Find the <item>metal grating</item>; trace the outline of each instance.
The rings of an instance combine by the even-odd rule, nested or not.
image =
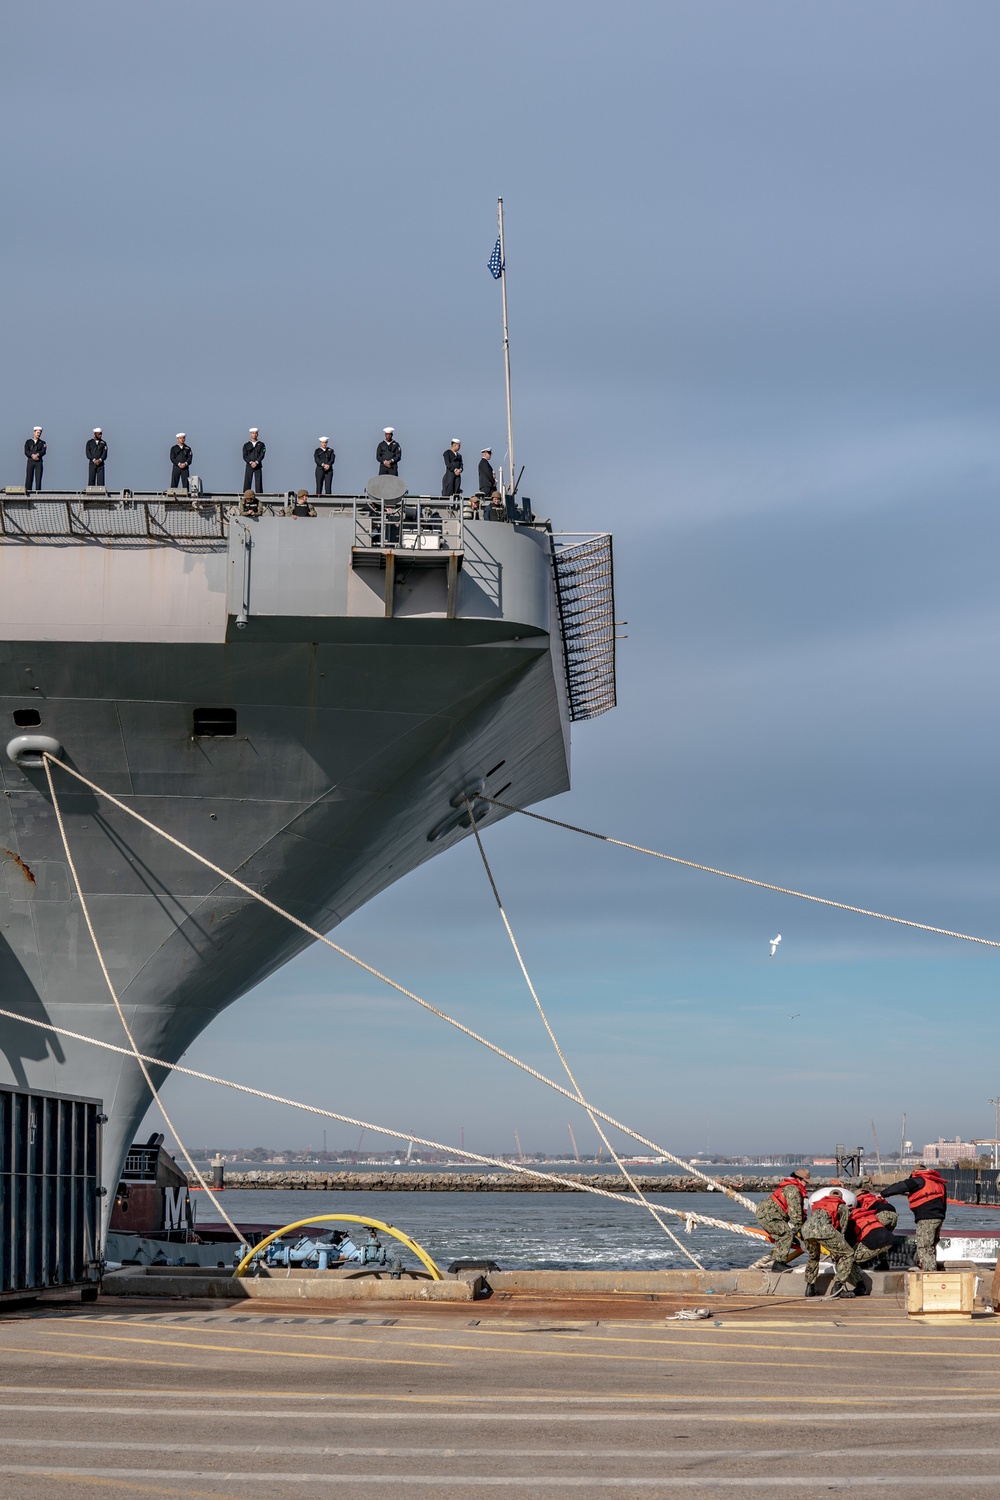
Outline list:
[[[0,541],[29,541],[34,538],[72,537],[84,540],[139,539],[146,541],[169,541],[177,539],[225,540],[227,517],[224,504],[208,501],[197,503],[146,497],[96,499],[67,494],[41,499],[6,495],[0,499]]]
[[[101,1137],[98,1101],[43,1093],[4,1085],[0,1090],[0,1295],[78,1284],[87,1280],[98,1256],[98,1193]]]
[[[567,689],[572,722],[598,717],[616,706],[614,579],[611,534],[603,533],[576,539],[554,535],[551,541],[556,594],[562,633]]]

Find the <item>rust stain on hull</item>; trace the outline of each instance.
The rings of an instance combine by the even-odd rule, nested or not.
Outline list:
[[[1,851],[19,868],[29,884],[36,885],[36,877],[30,868],[19,855],[8,849],[5,848]]]

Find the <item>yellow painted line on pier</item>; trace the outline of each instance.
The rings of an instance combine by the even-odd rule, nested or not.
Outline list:
[[[985,1326],[967,1323],[968,1334],[957,1334],[954,1323],[930,1334],[922,1334],[914,1327],[906,1324],[906,1332],[884,1333],[873,1318],[864,1323],[792,1323],[776,1328],[770,1323],[729,1323],[720,1312],[718,1316],[724,1328],[712,1328],[712,1334],[740,1334],[770,1332],[777,1338],[792,1338],[804,1329],[810,1329],[812,1337],[840,1338],[846,1333],[858,1337],[858,1331],[871,1332],[871,1337],[895,1340],[921,1340],[925,1343],[948,1344],[966,1344],[973,1339],[979,1344],[989,1343],[1000,1345],[1000,1326],[992,1324]],[[663,1334],[663,1324],[654,1329],[650,1328],[636,1329],[636,1337],[651,1334]],[[691,1334],[682,1324],[667,1323],[668,1330],[679,1334]],[[886,1324],[896,1329],[900,1328],[900,1319],[886,1319]],[[615,1323],[615,1328],[628,1328],[628,1323]]]
[[[79,1339],[139,1345],[242,1354],[272,1355],[290,1359],[450,1368],[450,1362],[391,1358],[376,1356],[278,1350],[166,1339],[142,1338],[127,1334],[105,1334],[90,1330],[78,1332],[68,1329],[41,1329],[42,1337]],[[532,1359],[540,1358],[624,1364],[637,1362],[673,1365],[724,1366],[731,1369],[738,1362],[732,1357],[725,1358],[676,1356],[668,1354],[636,1354],[590,1350],[515,1349],[501,1346],[433,1343],[429,1347],[439,1351],[474,1356],[487,1353]],[[756,1367],[772,1371],[780,1369],[813,1370],[826,1367],[821,1352],[816,1360],[738,1360],[739,1368]],[[378,1340],[331,1335],[305,1335],[276,1331],[272,1333],[255,1329],[253,1336],[285,1340],[321,1338],[328,1341],[374,1343]],[[786,1353],[799,1351],[787,1351],[777,1347],[773,1352]],[[742,1356],[743,1349],[732,1352]]]
[[[107,1334],[90,1331],[77,1333],[69,1329],[48,1329],[40,1330],[43,1337],[60,1337],[122,1343],[132,1345],[148,1345],[215,1352],[270,1355],[287,1358],[362,1363],[377,1363],[440,1368],[450,1368],[446,1362],[421,1360],[380,1359],[367,1355],[350,1356],[330,1353],[264,1350],[208,1343],[185,1343],[175,1339],[155,1339],[116,1334]],[[4,1345],[13,1352],[40,1352],[35,1349],[21,1349]]]
[[[393,1348],[402,1347],[464,1353],[495,1353],[520,1355],[525,1357],[657,1359],[669,1356],[609,1354],[603,1357],[590,1350],[573,1351],[532,1348],[516,1349],[494,1346],[480,1342],[480,1336],[524,1339],[533,1335],[563,1342],[675,1347],[679,1343],[687,1347],[708,1348],[725,1329],[706,1329],[694,1336],[669,1330],[655,1337],[644,1335],[629,1337],[611,1334],[534,1330],[530,1332],[496,1329],[473,1329],[464,1336],[471,1342],[459,1343],[400,1338],[421,1330],[390,1328],[380,1329],[378,1338],[362,1333],[312,1333],[293,1327],[266,1330],[256,1325],[246,1330],[251,1336],[272,1339],[382,1345],[388,1335]],[[838,1345],[837,1354],[856,1353],[883,1356],[887,1353],[915,1358],[939,1358],[935,1349],[886,1350],[875,1348],[857,1348]],[[781,1353],[819,1353],[808,1344],[797,1348],[783,1344],[742,1343],[734,1354],[747,1350]],[[1000,1347],[995,1351],[962,1350],[949,1352],[947,1358],[994,1359],[1000,1357]],[[160,1324],[142,1322],[130,1326],[148,1328],[162,1328]],[[193,1329],[175,1329],[181,1335],[201,1331]],[[214,1347],[182,1343],[179,1347]],[[770,1361],[753,1361],[753,1364],[777,1364]],[[105,1337],[99,1333],[76,1336]],[[948,1342],[966,1342],[952,1336]],[[905,1339],[907,1335],[896,1335],[896,1339]],[[712,1362],[731,1363],[726,1359]]]
[[[416,1345],[407,1340],[402,1346],[466,1355],[498,1354],[516,1358],[658,1363],[717,1364],[732,1366],[736,1361],[732,1358],[702,1359],[664,1354],[633,1354],[592,1350],[572,1350],[506,1347],[483,1344],[432,1343]],[[43,1336],[73,1338],[245,1354],[278,1354],[291,1358],[379,1363],[379,1356],[267,1350],[181,1340],[144,1338],[129,1334],[106,1334],[94,1331],[78,1332],[67,1329],[43,1330]],[[294,1332],[254,1328],[251,1336],[288,1341],[304,1340],[358,1344],[377,1344],[382,1341],[363,1336],[302,1334]],[[816,1364],[805,1361],[748,1361],[739,1359],[740,1368],[750,1364],[767,1368],[815,1368]],[[384,1359],[384,1363],[425,1365],[450,1369],[450,1362]]]
[[[65,1470],[49,1471],[39,1469],[33,1477],[54,1480],[64,1483],[87,1485],[91,1486],[100,1485],[102,1489],[124,1490],[131,1495],[143,1494],[170,1497],[179,1497],[183,1500],[227,1500],[222,1491],[216,1489],[211,1492],[193,1490],[186,1486],[182,1489],[168,1488],[137,1483],[132,1479],[118,1480],[107,1477],[84,1474],[74,1474]],[[242,1500],[241,1491],[235,1490],[228,1500]]]
[[[64,1351],[52,1349],[41,1349],[34,1347],[22,1347],[4,1344],[3,1349],[4,1354],[20,1354],[50,1357],[58,1357],[84,1360],[124,1363],[136,1363],[134,1359],[130,1360],[125,1356],[114,1356],[80,1353],[76,1351]],[[143,1361],[152,1367],[163,1368],[197,1369],[202,1367],[196,1363],[161,1360],[156,1360],[155,1364],[151,1361]],[[29,1388],[19,1387],[22,1393]]]
[[[661,1391],[603,1392],[522,1388],[515,1396],[496,1393],[480,1396],[464,1391],[453,1394],[396,1394],[388,1392],[291,1391],[286,1388],[198,1389],[197,1400],[276,1401],[289,1404],[289,1411],[323,1405],[340,1406],[370,1402],[393,1403],[404,1406],[460,1407],[470,1416],[479,1408],[568,1406],[587,1407],[615,1407],[627,1402],[643,1402],[655,1406],[664,1404],[687,1409],[702,1406],[901,1407],[919,1409],[937,1402],[963,1402],[972,1394],[981,1402],[1000,1398],[1000,1389],[937,1384],[920,1388],[907,1381],[904,1394],[861,1394],[852,1396],[804,1394],[703,1394],[687,1396]],[[155,1399],[190,1401],[193,1395],[188,1388],[148,1386],[137,1392],[134,1384],[121,1388],[78,1385],[53,1387],[21,1384],[0,1386],[0,1394],[30,1397],[44,1395],[117,1397],[143,1401]],[[74,1352],[44,1351],[67,1358],[88,1358],[127,1362],[124,1356],[85,1356]],[[153,1369],[175,1367],[172,1361],[145,1362]],[[178,1368],[204,1368],[179,1363]],[[40,1352],[15,1348],[12,1352]]]
[[[841,1346],[840,1349],[825,1349],[826,1358],[836,1355],[872,1355],[883,1356],[887,1353],[909,1359],[1000,1359],[1000,1350],[949,1350],[948,1355],[939,1355],[935,1349],[858,1349]],[[602,1337],[594,1334],[552,1334],[553,1338],[573,1338],[573,1343],[626,1344],[682,1344],[686,1347],[706,1347],[705,1341],[698,1338],[644,1338],[635,1341],[628,1338]],[[815,1344],[800,1344],[794,1347],[787,1344],[743,1344],[732,1353],[741,1353],[744,1348],[787,1355],[802,1353],[813,1355],[817,1352]],[[712,1329],[712,1336],[720,1334],[724,1329]],[[618,1356],[627,1359],[632,1356]]]

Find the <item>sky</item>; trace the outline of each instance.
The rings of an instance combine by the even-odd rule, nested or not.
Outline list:
[[[172,435],[183,427],[208,486],[235,489],[246,429],[259,425],[276,488],[306,484],[317,436],[328,433],[338,454],[335,489],[362,486],[383,424],[394,424],[411,488],[436,485],[447,440],[505,448],[499,293],[488,272],[498,194],[505,196],[516,451],[535,510],[561,529],[614,531],[620,644],[618,709],[573,731],[573,789],[539,811],[703,863],[973,935],[997,938],[998,436],[998,12],[991,0],[840,0],[471,3],[125,3],[43,0],[7,9],[0,67],[5,113],[0,459],[15,484],[30,427],[45,425],[48,484],[78,487],[89,429],[104,426],[110,485],[162,489]],[[908,1136],[991,1136],[1000,1077],[996,1048],[997,951],[809,905],[512,818],[485,836],[501,893],[557,1035],[593,1102],[677,1152],[815,1150]],[[565,1149],[571,1119],[582,1150],[598,1145],[586,1116],[324,950],[310,950],[217,1020],[188,1052],[187,1063],[309,1102],[483,1151]],[[474,845],[466,842],[387,890],[337,932],[346,946],[554,1077],[557,1067],[493,907]],[[173,1078],[164,1094],[190,1142],[320,1146],[316,1120]],[[358,1145],[355,1130],[329,1124],[329,1148]]]

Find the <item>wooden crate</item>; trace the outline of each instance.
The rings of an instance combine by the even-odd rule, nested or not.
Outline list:
[[[971,1316],[974,1310],[977,1272],[973,1270],[922,1272],[909,1272],[906,1278],[907,1300],[907,1313],[912,1314],[959,1314]]]

